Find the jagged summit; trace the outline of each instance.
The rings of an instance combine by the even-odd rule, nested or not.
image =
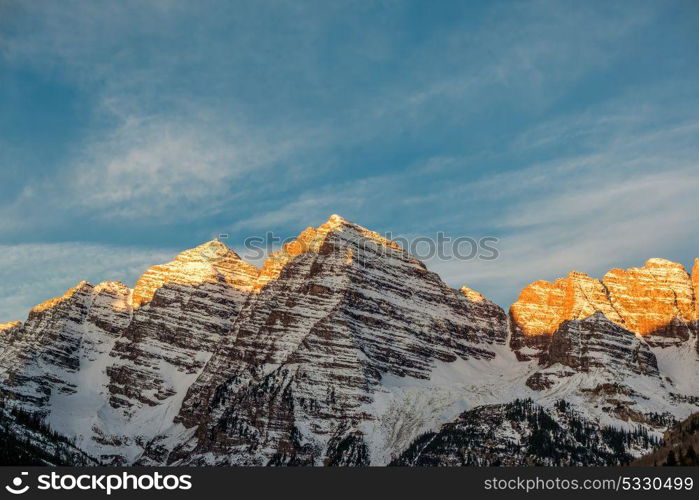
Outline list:
[[[611,303],[623,320],[623,326],[629,330],[642,335],[660,338],[686,340],[693,329],[692,323],[696,322],[696,301],[691,278],[682,265],[663,259],[654,258],[647,261],[644,267],[610,270],[602,279]]]
[[[223,281],[240,290],[251,290],[259,274],[259,269],[241,259],[239,255],[218,239],[214,239],[194,248],[180,253],[170,263],[154,266],[147,270],[137,281],[133,294],[133,307],[139,307],[151,301],[156,291],[168,284],[189,286],[206,283],[215,283]]]
[[[526,336],[551,335],[564,320],[583,319],[599,311],[616,324],[636,333],[658,337],[686,339],[688,334],[685,330],[693,328],[692,323],[697,320],[695,293],[693,289],[692,279],[681,264],[658,258],[647,260],[644,267],[624,269],[612,269],[600,280],[579,272],[570,272],[566,278],[559,278],[552,283],[547,281],[537,281],[524,288],[518,299],[511,307],[511,314],[520,332]]]
[[[242,260],[237,254],[218,238],[214,239],[199,245],[191,249],[179,253],[175,258],[176,261],[187,262],[205,262],[215,258],[229,258]]]
[[[18,321],[13,321],[15,322],[0,323],[0,332],[3,332],[8,331],[17,327],[21,326],[22,323]]]
[[[358,245],[362,246],[379,245],[390,250],[403,251],[399,245],[375,232],[347,220],[336,214],[332,214],[327,221],[316,228],[309,227],[302,231],[296,239],[284,245],[282,249],[269,255],[263,264],[262,269],[255,285],[255,291],[259,291],[271,281],[276,280],[284,267],[291,261],[297,257],[308,252],[321,253],[325,242],[329,234],[337,234],[336,243],[343,244],[347,247],[347,258],[351,260],[353,251],[351,247]]]
[[[604,286],[600,281],[581,272],[573,271],[568,274],[566,278],[559,278],[552,282],[540,280],[532,283],[521,291],[518,299],[510,308],[511,315],[519,331],[525,336],[552,335],[564,320],[581,319],[589,316],[600,310],[612,321],[623,322],[608,300],[607,293]]]
[[[30,314],[35,313],[39,313],[45,310],[52,308],[69,299],[75,294],[84,290],[91,290],[94,286],[86,281],[81,281],[74,287],[70,289],[63,295],[59,297],[52,298],[35,306],[30,310]]]
[[[644,264],[644,268],[669,268],[680,269],[686,272],[684,267],[681,263],[677,263],[663,258],[649,258]]]

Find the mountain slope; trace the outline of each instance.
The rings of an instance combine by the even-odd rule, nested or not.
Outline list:
[[[89,466],[100,465],[97,461],[76,447],[74,442],[55,432],[42,422],[39,416],[16,409],[9,409],[0,404],[0,466]]]
[[[385,455],[387,437],[379,424],[390,390],[382,383],[385,377],[428,381],[437,363],[451,363],[457,360],[488,360],[496,357],[491,345],[504,344],[507,330],[505,313],[481,317],[482,305],[451,289],[396,244],[335,215],[318,229],[308,229],[263,267],[264,287],[241,311],[232,334],[226,338],[195,385],[190,390],[178,420],[186,427],[197,425],[196,437],[169,457],[171,461],[254,464],[283,463],[326,463],[347,458],[337,456],[339,448],[348,448],[353,456],[381,461],[379,449]],[[268,268],[277,276],[269,280]]]

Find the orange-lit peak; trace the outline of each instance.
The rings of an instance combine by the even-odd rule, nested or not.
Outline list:
[[[466,286],[461,286],[460,291],[469,301],[479,303],[486,302],[487,300],[482,294]]]
[[[78,285],[70,289],[62,296],[53,298],[46,301],[32,308],[31,311],[33,313],[41,312],[56,306],[71,298],[75,294],[86,289],[92,289],[93,287],[89,282],[85,281],[81,281]]]
[[[0,323],[0,332],[4,332],[11,329],[21,326],[22,323],[18,321],[13,321],[15,322]]]

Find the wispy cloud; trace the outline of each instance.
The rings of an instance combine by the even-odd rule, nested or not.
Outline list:
[[[681,2],[623,4],[544,1],[485,4],[445,2],[425,10],[424,2],[180,2],[94,2],[67,0],[63,2],[0,2],[0,70],[11,77],[0,93],[9,102],[26,92],[27,108],[0,115],[0,130],[25,135],[1,139],[0,242],[14,246],[31,242],[65,246],[79,240],[120,258],[119,246],[136,244],[183,249],[221,232],[230,232],[235,246],[246,236],[273,230],[286,237],[337,212],[375,230],[414,235],[448,234],[501,237],[502,258],[495,262],[431,263],[452,285],[471,284],[505,304],[525,281],[553,276],[574,267],[595,272],[605,266],[637,264],[652,254],[686,260],[696,247],[687,214],[696,213],[695,184],[699,65],[687,64],[697,58],[696,13]],[[55,134],[36,135],[59,88],[77,103],[67,112],[57,106],[62,126],[73,131],[53,156],[50,141]],[[55,289],[84,278],[81,262],[67,259],[61,265],[66,276]],[[18,261],[12,272],[41,289],[42,278],[31,273],[29,261]],[[33,148],[47,152],[31,173],[25,163]],[[29,116],[23,133],[11,121]]]

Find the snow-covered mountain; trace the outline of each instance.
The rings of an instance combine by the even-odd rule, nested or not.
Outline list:
[[[0,324],[0,394],[7,407],[34,413],[86,453],[107,464],[312,465],[346,465],[402,463],[458,463],[457,459],[420,459],[417,453],[426,437],[481,414],[496,423],[514,411],[507,404],[525,399],[559,424],[561,436],[568,436],[581,421],[595,432],[611,434],[615,428],[643,441],[619,452],[600,437],[599,449],[580,458],[572,449],[560,450],[560,463],[603,463],[643,453],[670,423],[699,410],[699,258],[691,277],[679,264],[652,258],[641,268],[611,271],[600,281],[577,272],[551,283],[537,282],[524,289],[509,314],[468,286],[455,291],[396,243],[334,215],[325,224],[304,231],[257,270],[216,239],[179,255],[171,262],[148,269],[133,288],[112,281],[95,286],[82,282],[62,296],[33,308],[26,322]],[[531,424],[514,426],[504,439],[521,444],[531,436]]]

